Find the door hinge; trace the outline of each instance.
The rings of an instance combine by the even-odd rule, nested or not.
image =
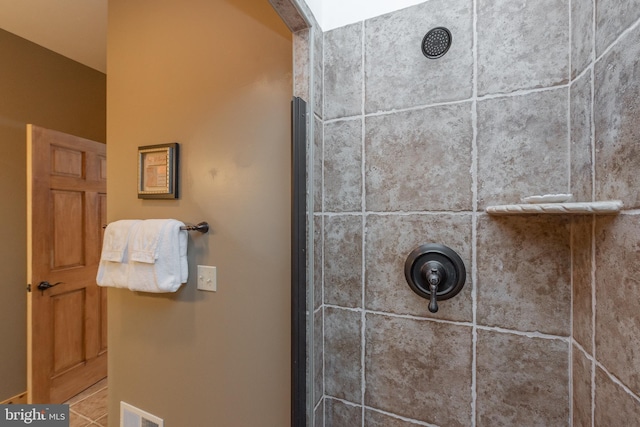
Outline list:
[[[31,284],[27,284],[27,288],[26,286],[27,292],[31,292]]]

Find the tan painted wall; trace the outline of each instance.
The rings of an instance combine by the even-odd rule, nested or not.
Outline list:
[[[108,71],[108,220],[128,218],[175,218],[188,222],[208,221],[213,229],[208,235],[189,234],[189,281],[175,294],[142,294],[119,289],[109,289],[109,426],[118,426],[120,400],[163,418],[166,426],[286,426],[289,420],[290,318],[290,145],[291,35],[266,0],[191,0],[187,3],[171,0],[109,0]],[[166,201],[138,200],[136,194],[137,146],[173,142],[181,143],[181,199]],[[209,293],[195,290],[197,264],[218,267],[218,293]]]
[[[0,29],[0,193],[2,197],[0,204],[0,341],[0,402],[26,391],[26,166],[26,123],[32,123],[103,142],[106,138],[106,78],[104,74],[54,53],[5,31]]]

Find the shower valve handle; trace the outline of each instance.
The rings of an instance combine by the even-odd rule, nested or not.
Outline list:
[[[430,312],[435,313],[438,311],[437,297],[437,293],[438,285],[440,284],[441,278],[438,268],[431,268],[427,276],[427,281],[429,285],[430,293],[430,300],[428,308]]]

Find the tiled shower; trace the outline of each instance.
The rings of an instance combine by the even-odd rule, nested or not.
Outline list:
[[[314,286],[313,301],[313,420],[316,427],[509,426],[640,426],[640,210],[640,14],[640,0],[430,0],[415,6],[324,33],[312,30],[311,70],[296,66],[295,75],[314,74],[313,113]],[[428,301],[414,294],[404,279],[404,262],[409,253],[422,243],[443,243],[459,253],[467,268],[467,283],[459,295],[441,303],[437,314],[428,312]],[[625,208],[618,216],[548,215],[496,217],[485,214],[487,206],[516,203],[524,196],[572,192],[574,201],[623,200]],[[450,29],[454,43],[442,59],[426,59],[419,47],[425,32],[440,25]],[[300,33],[296,43],[310,35]]]

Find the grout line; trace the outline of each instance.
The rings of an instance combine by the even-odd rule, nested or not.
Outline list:
[[[594,62],[598,62],[612,50],[620,41],[622,39],[628,34],[634,31],[640,24],[640,18],[633,23],[628,26],[615,40],[610,43],[604,51],[600,55],[596,57]],[[594,25],[594,34],[593,38],[594,44],[594,48],[593,52],[595,57],[595,36],[596,32],[595,27],[595,22]],[[594,17],[596,12],[594,7]]]
[[[325,259],[325,243],[324,239],[326,227],[324,215],[322,216],[321,223],[321,234],[320,239],[321,247],[320,251],[321,255],[320,281],[321,285],[321,302],[320,306],[322,309],[321,317],[322,353],[322,369],[321,376],[322,378],[321,391],[322,396],[318,404],[322,403],[322,427],[326,427],[326,407],[325,403],[326,395],[326,377],[325,326],[325,273],[324,269]],[[321,106],[323,119],[321,123],[322,128],[321,139],[321,160],[320,158],[321,172],[320,182],[321,190],[321,201],[320,212],[325,212],[325,156],[325,138],[326,110],[325,101],[326,103],[325,84],[324,85],[326,65],[325,56],[326,48],[325,33],[320,30],[322,39],[321,78],[321,87],[322,95]],[[315,414],[314,412],[312,424],[315,426]]]
[[[573,367],[573,347],[572,343],[575,341],[574,336],[574,278],[575,256],[574,238],[576,225],[576,221],[571,221],[570,224],[569,242],[570,256],[570,263],[569,267],[570,273],[570,316],[569,320],[570,336],[571,343],[569,344],[568,355],[568,375],[569,407],[569,425],[572,425],[574,408]]]
[[[422,421],[409,418],[405,417],[399,415],[375,408],[365,407],[365,409],[382,414],[395,419],[403,421],[420,426],[431,427],[439,427],[439,426]]]
[[[375,215],[380,216],[398,216],[421,215],[429,215],[434,216],[449,215],[456,216],[469,215],[474,212],[470,210],[468,211],[390,211],[386,212],[378,211],[362,211],[356,212],[352,211],[344,212],[325,212],[324,214],[316,213],[317,216],[323,215],[327,217],[350,216],[358,216],[362,215],[369,216]]]
[[[595,381],[596,357],[596,345],[595,341],[596,325],[596,291],[595,287],[596,265],[596,245],[595,241],[596,227],[596,216],[593,214],[591,226],[591,269],[590,273],[591,289],[591,327],[592,325],[591,338],[592,355],[591,364],[591,403],[590,408],[591,422],[591,426],[595,427],[595,405],[596,385]],[[591,64],[589,64],[591,97],[589,116],[590,122],[591,170],[591,199],[595,201],[596,175],[596,157],[595,134],[595,74],[596,52],[596,0],[592,0],[592,23]]]
[[[365,166],[366,152],[365,146],[366,138],[365,108],[366,100],[366,74],[365,70],[366,64],[366,50],[365,41],[366,33],[365,29],[366,21],[362,21],[361,40],[361,80],[361,88],[362,92],[361,105],[361,190],[361,267],[362,271],[361,280],[361,304],[362,308],[361,319],[361,379],[362,427],[365,427],[365,409],[366,383],[366,324],[365,299],[366,285],[365,281],[366,273],[366,172],[366,164]]]
[[[608,371],[604,365],[594,359],[597,366],[599,368],[609,377],[609,379],[621,388],[632,398],[638,403],[640,403],[640,396],[637,395],[631,390],[619,379],[614,375]]]
[[[573,4],[575,0],[567,1],[569,26],[568,35],[568,77],[569,87],[567,91],[567,194],[572,194],[573,181],[572,170],[573,161],[572,154],[572,105],[572,91],[573,83],[578,80],[573,78],[573,29],[574,25],[573,18]],[[575,260],[574,255],[574,235],[576,224],[576,220],[570,220],[569,241],[570,261],[569,270],[570,276],[569,280],[570,288],[569,327],[571,340],[573,340],[574,334],[574,264]],[[568,425],[572,425],[574,416],[573,360],[573,347],[570,342],[568,350],[568,410],[569,414]]]
[[[472,306],[472,347],[471,382],[471,427],[475,427],[477,422],[477,361],[478,357],[477,353],[478,335],[477,322],[478,288],[477,249],[478,205],[478,112],[477,108],[478,88],[478,30],[477,26],[478,14],[478,0],[473,0],[472,21],[472,38],[473,42],[472,49],[473,63],[472,92],[472,139],[471,143],[472,147],[472,213],[471,246],[471,280],[472,288],[471,292]]]
[[[513,92],[505,93],[486,94],[481,96],[473,96],[469,98],[458,100],[440,102],[429,104],[425,104],[411,107],[380,111],[372,113],[364,113],[364,118],[383,116],[406,112],[417,111],[437,107],[455,105],[478,101],[516,97],[529,95],[535,93],[546,92],[570,87],[571,83],[558,84],[560,85],[537,88],[517,90]],[[347,116],[325,120],[325,124],[335,123],[335,122],[356,120],[362,116],[357,115],[355,116]]]

